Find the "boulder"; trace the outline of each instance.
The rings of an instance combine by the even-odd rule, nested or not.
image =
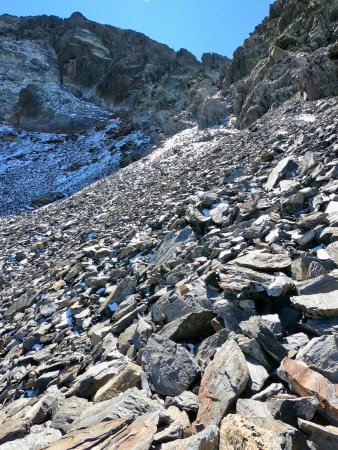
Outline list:
[[[210,425],[218,425],[223,417],[228,411],[245,388],[249,380],[249,371],[243,354],[236,342],[233,340],[228,340],[219,350],[215,355],[214,360],[209,363],[202,378],[198,396],[198,402],[199,408],[196,420],[193,425],[194,431],[199,431]]]
[[[122,368],[120,372],[100,388],[96,393],[93,399],[94,403],[100,402],[111,399],[118,396],[121,393],[131,388],[138,387],[141,383],[141,379],[143,372],[141,368],[135,364],[129,363],[124,367]]]
[[[178,232],[172,231],[168,234],[157,251],[153,255],[150,262],[155,265],[160,265],[171,259],[173,255],[178,247],[187,243],[191,241],[195,240],[195,235],[193,231],[189,226]]]
[[[298,165],[297,160],[293,157],[289,156],[281,160],[277,165],[271,172],[266,183],[266,189],[269,191],[275,188],[282,179],[292,177],[296,173],[298,169]]]
[[[322,414],[335,424],[338,424],[338,385],[333,384],[326,378],[317,372],[308,368],[305,363],[287,358],[285,358],[282,362],[278,371],[280,378],[288,383],[292,390],[302,396],[314,396],[320,402],[318,407]]]
[[[114,420],[121,418],[134,418],[150,412],[164,412],[165,411],[159,402],[151,399],[142,391],[136,388],[132,388],[112,399],[93,404],[93,405],[86,409],[81,416],[74,421],[71,426],[70,431],[79,430],[104,422]]]
[[[220,450],[262,450],[280,450],[309,449],[306,443],[304,436],[296,429],[288,425],[276,420],[267,418],[250,418],[235,414],[229,414],[222,422],[220,429]]]
[[[328,450],[336,450],[338,446],[338,428],[333,426],[324,426],[299,418],[298,423],[299,427],[315,445],[318,450],[322,448]]]
[[[338,336],[330,335],[314,338],[304,346],[300,350],[297,355],[296,360],[305,362],[308,367],[319,372],[333,383],[338,384]]]
[[[338,290],[330,292],[307,295],[295,296],[291,297],[291,301],[294,307],[302,311],[306,317],[314,318],[333,317],[338,317]]]
[[[163,444],[161,448],[163,450],[217,450],[219,443],[219,432],[218,427],[211,425],[200,432],[191,437],[184,439],[174,441],[174,442]]]
[[[289,256],[282,254],[275,255],[270,253],[266,253],[256,250],[249,252],[242,256],[238,257],[235,261],[237,265],[250,268],[250,269],[266,271],[273,271],[284,270],[291,266],[291,259]]]
[[[196,379],[199,371],[197,366],[193,361],[187,350],[181,344],[176,344],[170,340],[157,335],[152,335],[149,339],[142,356],[142,365],[144,370],[148,376],[153,389],[159,394],[171,396],[177,396],[189,388]]]

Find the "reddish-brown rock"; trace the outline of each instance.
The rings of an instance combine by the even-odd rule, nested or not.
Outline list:
[[[338,424],[338,385],[332,383],[326,378],[317,372],[308,368],[308,367],[305,363],[286,358],[282,362],[278,372],[281,378],[290,384],[291,388],[301,396],[314,396],[318,399],[321,412],[333,422]]]
[[[210,425],[218,425],[231,406],[245,388],[249,379],[249,373],[245,358],[237,343],[232,340],[228,340],[216,354],[214,360],[208,365],[202,378],[198,398],[198,404],[199,408],[196,421],[193,425],[193,431],[197,432],[205,428]]]

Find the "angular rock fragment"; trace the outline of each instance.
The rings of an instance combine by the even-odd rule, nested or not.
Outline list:
[[[211,321],[215,316],[214,312],[205,310],[205,311],[190,313],[171,322],[162,328],[158,335],[164,338],[170,339],[176,342],[190,342],[203,337],[203,336],[207,336],[213,333],[213,329],[211,325]]]
[[[1,445],[1,450],[14,450],[18,449],[27,450],[32,450],[45,448],[52,443],[59,440],[62,436],[61,432],[56,429],[50,428],[46,425],[33,425],[30,430],[30,434],[23,438],[14,440]]]
[[[264,385],[265,381],[269,378],[269,374],[264,366],[260,365],[258,361],[248,355],[245,356],[249,372],[250,378],[247,388],[250,392],[255,393],[260,391]]]
[[[126,358],[122,357],[109,362],[103,362],[98,364],[91,367],[85,372],[77,378],[75,382],[67,393],[67,396],[78,395],[82,397],[89,398],[92,396],[105,384],[114,376],[125,366],[127,362]]]
[[[178,246],[185,244],[191,241],[195,240],[195,235],[193,231],[189,226],[178,232],[173,231],[168,234],[162,243],[159,249],[156,251],[151,260],[151,263],[155,265],[160,265],[171,259],[176,250]]]
[[[143,371],[140,367],[132,363],[128,363],[125,367],[124,366],[118,374],[111,379],[98,390],[95,395],[93,399],[94,403],[95,403],[111,399],[118,396],[120,393],[124,392],[129,389],[134,387],[138,387],[141,383],[141,379]]]
[[[104,440],[122,431],[126,430],[128,426],[133,420],[129,417],[128,418],[118,419],[91,425],[80,430],[77,430],[67,434],[61,439],[46,447],[46,450],[67,450],[82,445],[93,445],[101,443]]]
[[[197,412],[198,408],[197,397],[197,395],[190,391],[184,391],[183,393],[178,396],[174,397],[167,397],[166,399],[165,406],[174,405],[180,408],[181,410],[189,412]]]
[[[267,418],[249,418],[238,415],[230,414],[222,421],[220,429],[220,450],[246,450],[250,449],[257,450],[280,450],[309,449],[306,443],[304,436],[296,429],[288,425],[276,420]]]
[[[258,316],[254,316],[247,321],[240,323],[240,327],[243,333],[244,334],[251,338],[254,338],[258,340],[266,352],[274,359],[279,362],[287,355],[287,352],[272,332],[271,332],[263,318]]]
[[[27,419],[24,418],[20,419],[10,419],[4,422],[1,427],[0,436],[0,444],[3,444],[9,441],[12,441],[21,438],[25,436],[29,433],[31,422]]]
[[[223,329],[209,337],[203,340],[203,342],[199,345],[197,353],[195,358],[199,366],[204,370],[207,365],[209,364],[217,350],[219,348],[225,343],[229,335],[229,330]]]
[[[187,350],[181,345],[157,335],[152,335],[149,339],[147,345],[144,350],[142,358],[142,365],[144,370],[147,374],[150,382],[154,390],[159,394],[171,396],[177,396],[189,388],[195,380],[198,374],[198,368],[193,361]]]
[[[219,431],[217,426],[211,425],[200,432],[196,434],[189,438],[173,441],[175,442],[167,443],[162,445],[162,450],[217,450],[219,443]]]
[[[236,342],[232,340],[228,340],[220,349],[216,354],[213,361],[208,365],[202,378],[198,396],[198,402],[199,408],[196,420],[193,425],[194,430],[199,431],[210,425],[219,425],[221,420],[245,388],[249,380],[249,371],[243,354]]]
[[[136,279],[132,277],[127,276],[118,284],[112,292],[107,298],[101,305],[97,313],[100,314],[108,308],[110,304],[116,303],[118,304],[125,300],[128,296],[133,294],[134,291],[137,284]]]
[[[338,428],[333,426],[322,426],[315,423],[304,420],[300,418],[298,422],[299,427],[308,437],[316,446],[316,448],[320,449],[322,448],[326,450],[336,450],[338,446]]]
[[[320,402],[318,407],[322,414],[328,418],[332,423],[337,424],[338,422],[338,385],[333,384],[327,379],[317,372],[308,368],[304,363],[285,358],[282,362],[278,372],[279,376],[290,385],[292,390],[302,396],[314,396]]]
[[[327,220],[327,214],[325,213],[319,212],[315,212],[302,216],[302,218],[298,221],[297,225],[301,228],[306,230],[310,230],[315,228],[316,226],[321,224],[325,224]]]
[[[271,190],[275,188],[280,181],[284,178],[289,178],[296,173],[298,169],[298,165],[297,160],[293,157],[286,157],[280,161],[270,174],[265,186],[267,190]]]
[[[136,388],[132,388],[115,398],[94,404],[85,410],[81,416],[73,422],[70,429],[71,431],[83,429],[106,421],[129,417],[134,418],[150,412],[163,412],[165,411],[159,402],[151,399],[142,391]]]
[[[291,297],[291,301],[294,307],[302,311],[306,317],[314,318],[333,317],[338,317],[338,290],[330,292],[314,294],[312,295],[304,295]]]
[[[270,271],[284,270],[291,266],[291,259],[289,256],[281,254],[276,255],[269,253],[265,253],[255,250],[239,257],[234,261],[237,265],[250,268],[255,270]]]
[[[331,335],[314,338],[306,345],[301,348],[297,355],[296,360],[305,362],[308,367],[319,372],[333,383],[338,384],[338,336]]]
[[[256,418],[256,417],[265,418],[273,418],[271,413],[266,403],[261,401],[250,399],[238,399],[236,405],[236,414],[247,417]]]
[[[314,397],[304,397],[296,398],[291,396],[287,394],[283,394],[271,398],[266,401],[266,405],[274,419],[279,420],[292,426],[297,427],[297,419],[302,418],[307,420],[311,420],[315,414],[317,409],[318,404],[318,400]]]
[[[191,436],[191,425],[189,417],[186,411],[182,411],[177,407],[173,405],[172,405],[167,408],[167,411],[172,421],[180,424],[181,425],[182,433],[182,438],[186,438]]]
[[[68,432],[73,421],[83,414],[86,409],[92,404],[85,399],[79,398],[74,396],[63,400],[54,408],[51,426],[53,428],[60,430],[63,434]]]

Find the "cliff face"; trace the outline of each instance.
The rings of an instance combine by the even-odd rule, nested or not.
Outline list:
[[[223,89],[226,95],[230,95],[234,113],[238,115],[241,126],[249,125],[271,108],[279,105],[299,91],[304,99],[312,100],[338,94],[338,5],[336,0],[278,0],[271,7],[269,17],[264,20],[244,43],[242,47],[238,48],[230,65],[223,73]]]
[[[149,121],[157,111],[181,111],[186,107],[189,84],[201,71],[202,66],[193,55],[183,49],[177,52],[148,38],[142,34],[129,30],[122,30],[115,27],[97,24],[88,20],[79,13],[75,13],[67,20],[46,16],[22,18],[7,16],[0,17],[0,74],[2,81],[1,93],[4,100],[0,109],[0,119],[8,120],[22,128],[37,131],[73,131],[105,121],[111,112],[126,113],[138,121]]]

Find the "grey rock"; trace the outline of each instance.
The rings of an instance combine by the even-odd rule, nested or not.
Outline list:
[[[26,436],[29,432],[30,427],[30,423],[28,419],[23,418],[21,419],[10,419],[2,424],[2,429],[0,433],[0,444],[3,444],[7,442],[16,440]]]
[[[330,335],[311,339],[311,341],[301,348],[297,355],[296,359],[300,361],[304,361],[310,368],[319,372],[332,382],[338,384],[338,336]]]
[[[120,319],[114,323],[111,327],[111,332],[116,334],[120,333],[133,323],[134,320],[138,318],[138,316],[145,312],[147,308],[147,306],[143,304],[141,304],[132,311],[128,313]]]
[[[179,395],[190,387],[197,377],[198,372],[198,368],[193,361],[186,349],[170,340],[157,335],[152,335],[149,339],[142,356],[142,367],[147,374],[150,382],[154,390],[161,395],[175,396]]]
[[[112,361],[104,362],[98,364],[91,367],[85,372],[77,378],[75,382],[67,393],[67,396],[78,395],[82,397],[89,398],[95,394],[110,378],[118,373],[127,363],[127,359],[120,354],[120,357]]]
[[[29,292],[24,294],[19,298],[12,303],[9,308],[4,311],[4,317],[9,318],[15,314],[19,312],[24,311],[25,309],[30,307],[36,301],[37,297],[38,296],[33,294],[35,293]]]
[[[282,343],[283,347],[288,351],[288,355],[293,354],[297,354],[298,350],[302,348],[308,344],[309,340],[308,336],[304,333],[296,333],[291,335],[290,335],[283,338]]]
[[[228,223],[229,219],[229,206],[226,204],[219,204],[219,205],[210,211],[210,215],[214,223],[218,225],[222,225]]]
[[[211,336],[203,340],[203,342],[199,345],[197,353],[195,357],[198,365],[204,370],[209,363],[210,363],[214,356],[218,348],[220,348],[227,340],[229,335],[229,331],[225,329],[219,331]]]
[[[197,395],[190,391],[186,391],[182,392],[179,396],[173,397],[167,397],[165,403],[166,407],[172,405],[176,406],[182,410],[184,411],[191,412],[197,412],[198,408],[197,397]]]
[[[332,261],[337,265],[338,265],[338,244],[337,242],[333,242],[327,246],[326,251],[329,255]]]
[[[244,334],[251,338],[254,338],[258,340],[266,352],[274,359],[279,362],[288,354],[275,336],[270,330],[264,320],[264,319],[258,316],[254,316],[247,321],[240,323],[240,327],[243,333]]]
[[[91,406],[91,403],[86,400],[82,398],[78,398],[74,396],[66,399],[58,403],[54,410],[50,427],[60,430],[64,434],[68,432],[72,423],[80,416],[84,413],[87,408]]]
[[[269,408],[268,408],[267,404],[261,401],[250,399],[241,399],[241,398],[237,400],[236,407],[236,413],[242,416],[256,418],[254,417],[268,418],[272,418],[272,415]]]
[[[299,418],[298,421],[299,428],[304,432],[315,445],[317,449],[324,448],[327,450],[336,450],[338,443],[338,428],[333,426],[324,426]]]
[[[299,309],[304,313],[306,317],[315,318],[330,317],[334,317],[338,316],[338,291],[333,291],[326,293],[320,293],[312,295],[304,295],[291,297],[291,301],[295,308]]]
[[[311,420],[315,414],[319,403],[315,397],[308,397],[292,398],[292,396],[286,395],[279,395],[279,396],[270,398],[266,401],[266,405],[274,419],[279,420],[292,426],[297,427],[297,419],[300,418],[308,420]]]
[[[255,393],[260,391],[269,377],[269,373],[267,371],[264,366],[260,365],[258,361],[251,357],[247,355],[245,355],[250,377],[247,388],[251,393]]]
[[[293,176],[297,172],[298,168],[298,164],[296,159],[292,157],[286,157],[280,161],[270,174],[265,186],[267,190],[271,190],[275,188],[281,179],[285,178],[289,178]]]
[[[285,255],[274,255],[269,253],[265,253],[258,251],[252,251],[235,259],[235,263],[240,266],[247,267],[251,269],[271,271],[272,270],[283,270],[288,268],[291,264],[291,258]]]
[[[154,435],[153,442],[152,444],[154,445],[168,442],[175,441],[183,437],[183,427],[181,423],[177,421],[174,421],[167,427],[158,432]]]
[[[36,450],[48,446],[62,437],[61,431],[45,426],[33,426],[30,430],[30,434],[25,437],[20,439],[18,438],[10,442],[1,445],[1,450],[16,450],[17,448],[21,448],[27,450]]]
[[[305,230],[310,230],[314,228],[319,225],[321,225],[327,223],[327,214],[325,213],[319,212],[315,212],[302,216],[302,218],[298,221],[297,225],[301,228]]]
[[[285,393],[285,389],[283,385],[280,383],[272,383],[272,384],[262,391],[252,396],[251,400],[256,400],[264,402],[271,398]]]
[[[244,354],[249,356],[260,363],[269,373],[272,369],[272,366],[268,356],[264,351],[261,345],[257,339],[248,337],[243,335],[236,335],[232,337],[238,344]]]
[[[70,429],[71,431],[83,429],[92,425],[94,425],[104,421],[113,420],[120,418],[134,418],[150,412],[159,412],[164,411],[159,402],[152,400],[141,391],[136,388],[133,388],[123,393],[119,396],[110,400],[97,403],[87,408],[81,416],[73,422]]]
[[[212,303],[214,294],[211,294],[205,283],[200,278],[185,288],[184,294],[176,293],[170,295],[168,292],[164,293],[156,303],[155,305],[157,309],[164,317],[167,322],[170,322],[191,312],[197,312],[212,309]]]
[[[178,232],[173,231],[168,234],[159,248],[152,257],[151,262],[156,265],[160,265],[166,262],[171,259],[178,247],[187,243],[195,240],[195,235],[193,231],[190,227],[187,227],[182,230]]]
[[[338,274],[332,272],[331,274],[327,274],[321,275],[310,280],[308,280],[298,283],[296,287],[299,295],[306,295],[321,294],[338,290]]]
[[[207,427],[202,431],[189,438],[178,440],[170,443],[166,443],[162,445],[162,450],[217,450],[219,441],[219,430],[217,426],[212,425]]]
[[[108,308],[110,304],[115,303],[119,304],[129,296],[133,294],[134,291],[137,284],[135,278],[127,276],[119,283],[111,294],[107,298],[100,307],[98,311],[98,315],[104,311]]]
[[[318,336],[334,334],[338,333],[338,320],[337,316],[332,318],[322,319],[309,319],[305,322],[300,325],[304,330],[312,333]]]
[[[158,335],[164,338],[170,339],[176,342],[191,342],[213,333],[213,329],[211,325],[211,321],[216,315],[211,311],[202,311],[200,312],[193,312],[179,318],[164,326]]]

